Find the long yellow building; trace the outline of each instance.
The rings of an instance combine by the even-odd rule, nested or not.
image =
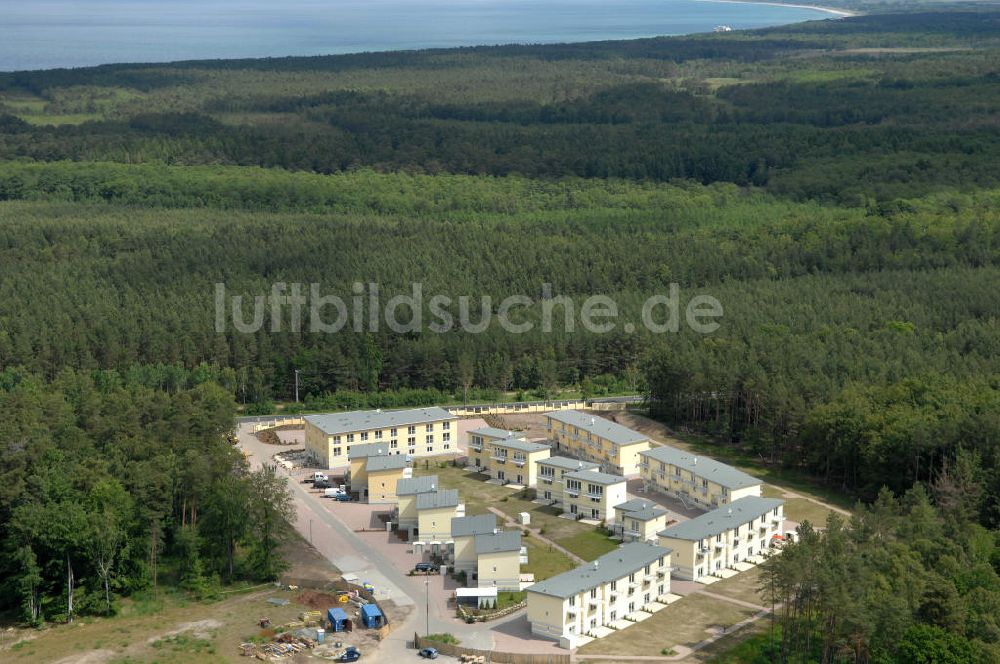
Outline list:
[[[603,418],[573,410],[547,412],[547,433],[556,443],[556,452],[562,453],[599,464],[603,472],[625,476],[639,474],[640,452],[650,449],[649,437]]]
[[[783,501],[779,499],[756,497],[746,497],[695,518],[667,528],[658,534],[659,545],[672,548],[674,552],[675,577],[687,580],[697,580],[705,576],[716,575],[721,571],[766,553],[770,548],[775,536],[783,536]]]
[[[667,446],[661,446],[641,453],[641,475],[647,488],[679,498],[686,504],[693,504],[706,509],[710,509],[733,502],[745,497],[761,496],[761,480],[733,467],[710,458],[696,455]]]
[[[520,434],[492,427],[484,427],[468,432],[467,451],[471,465],[476,466],[478,470],[501,482],[533,487],[537,481],[537,462],[549,457],[551,449],[548,445],[528,441]]]
[[[626,617],[670,592],[671,549],[647,542],[631,542],[580,567],[534,584],[527,588],[527,615],[533,634],[558,640],[561,647],[574,649],[580,638],[602,627],[627,628],[631,623],[626,621]]]
[[[348,466],[351,448],[356,445],[374,443],[386,443],[390,455],[428,456],[446,454],[457,450],[457,417],[442,408],[431,407],[418,409],[355,411],[304,416],[305,449],[314,464],[323,468],[334,469]]]

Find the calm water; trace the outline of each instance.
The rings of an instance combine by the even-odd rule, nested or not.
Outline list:
[[[812,9],[685,0],[0,0],[0,71],[81,66],[115,62],[145,62],[193,59],[329,54],[365,51],[490,44],[567,42],[706,32],[723,23],[738,30],[831,17],[826,13]]]

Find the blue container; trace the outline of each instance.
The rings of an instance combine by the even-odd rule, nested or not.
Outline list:
[[[384,618],[382,613],[376,604],[366,604],[361,607],[361,617],[365,626],[369,628],[378,628],[383,624]]]
[[[336,632],[344,631],[348,618],[344,610],[340,608],[329,608],[327,612],[327,617],[331,631]]]

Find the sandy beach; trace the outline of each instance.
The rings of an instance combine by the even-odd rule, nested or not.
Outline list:
[[[837,9],[824,6],[808,4],[796,4],[780,2],[759,2],[755,0],[698,0],[702,2],[724,3],[745,4],[758,4],[785,7],[790,7],[817,10],[843,17],[858,16],[858,13],[847,10]]]

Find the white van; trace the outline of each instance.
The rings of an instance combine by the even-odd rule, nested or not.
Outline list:
[[[314,472],[313,481],[329,481],[328,476],[322,472],[317,471]]]
[[[343,495],[347,492],[343,488],[339,487],[332,488],[328,488],[324,490],[324,497],[335,498],[339,495]]]

